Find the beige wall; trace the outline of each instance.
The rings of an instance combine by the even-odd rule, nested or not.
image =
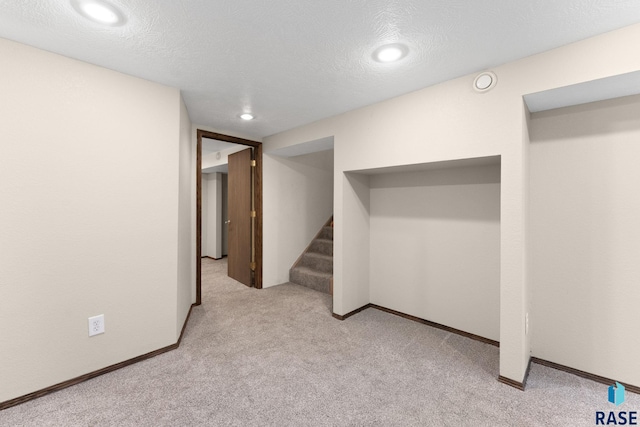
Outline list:
[[[640,25],[636,25],[495,68],[498,79],[497,87],[486,93],[477,93],[471,88],[475,75],[466,76],[396,98],[265,138],[266,151],[333,136],[335,151],[334,206],[336,223],[334,241],[334,311],[338,314],[345,314],[368,302],[369,279],[360,272],[369,271],[369,260],[356,251],[357,246],[368,241],[369,229],[357,220],[366,206],[357,189],[367,183],[352,183],[351,171],[392,166],[497,155],[501,155],[500,320],[500,374],[516,381],[523,380],[531,350],[530,335],[525,334],[525,316],[530,308],[527,261],[527,239],[528,159],[527,114],[521,97],[525,94],[640,70],[640,58],[633,47],[640,43]],[[265,238],[265,253],[272,243]],[[265,217],[265,234],[271,225]]]
[[[178,237],[177,254],[178,258],[177,295],[176,340],[178,339],[191,306],[195,301],[193,290],[195,286],[194,268],[195,264],[195,244],[192,238],[191,228],[195,225],[192,221],[192,188],[192,177],[195,173],[192,163],[194,145],[191,139],[191,129],[192,125],[184,101],[180,98],[179,109],[179,149],[178,154],[179,168],[178,223]]]
[[[181,297],[177,307],[177,294],[190,286],[183,268],[186,259],[184,230],[191,227],[182,218],[185,186],[181,179],[180,132],[187,121],[178,90],[0,39],[0,94],[0,127],[3,133],[0,148],[0,314],[0,401],[5,401],[175,343],[177,327],[189,301]],[[87,318],[99,314],[105,314],[106,334],[88,338]]]
[[[370,299],[372,303],[488,338],[499,341],[500,300],[500,165],[485,166],[457,167],[418,172],[405,172],[371,175],[370,180]]]
[[[370,213],[371,205],[370,176],[365,174],[351,173],[345,173],[340,183],[342,187],[342,203],[336,203],[334,225],[334,285],[333,312],[337,314],[345,314],[353,310],[351,307],[362,307],[370,302],[370,274],[371,268],[370,245]],[[342,245],[340,240],[336,241],[336,236],[342,236]]]
[[[289,269],[325,223],[333,214],[333,149],[319,152],[287,158],[267,154],[263,155],[264,222],[270,226],[264,228],[263,277],[263,286],[267,287],[289,282]]]
[[[640,288],[637,281],[640,276],[640,166],[640,95],[532,114],[530,154],[531,192],[531,269],[533,285],[533,354],[540,358],[640,386],[640,372],[637,368],[637,355],[640,349],[637,337],[640,324]]]

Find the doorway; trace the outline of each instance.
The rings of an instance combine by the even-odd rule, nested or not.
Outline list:
[[[209,258],[215,260],[222,259],[228,255],[228,169],[226,162],[213,167],[207,167],[207,157],[212,157],[207,152],[207,146],[210,140],[203,139],[203,148],[202,187],[202,259]],[[229,146],[234,147],[230,143]]]
[[[262,143],[249,140],[198,129],[197,134],[196,165],[196,271],[196,305],[200,305],[202,300],[201,262],[202,254],[202,183],[203,139],[209,139],[242,145],[252,150],[245,150],[252,153],[252,161],[250,166],[253,171],[251,180],[253,187],[250,200],[253,209],[246,213],[251,218],[253,223],[251,235],[253,240],[251,247],[251,260],[246,267],[252,278],[250,284],[257,289],[262,289]]]

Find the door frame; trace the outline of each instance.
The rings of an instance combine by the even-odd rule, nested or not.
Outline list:
[[[202,139],[205,138],[243,145],[255,148],[255,156],[256,164],[255,177],[254,204],[256,212],[255,235],[255,260],[256,264],[254,285],[256,289],[262,289],[262,225],[263,221],[262,198],[262,143],[254,141],[209,131],[197,129],[196,166],[196,300],[195,305],[201,305],[202,301],[201,261],[202,255],[202,152]]]

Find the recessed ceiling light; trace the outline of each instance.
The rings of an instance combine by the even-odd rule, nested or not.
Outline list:
[[[252,114],[248,113],[244,113],[240,115],[240,117],[241,119],[249,121],[254,119],[254,116]]]
[[[394,62],[399,60],[403,58],[408,53],[408,49],[405,45],[397,43],[382,46],[376,49],[373,54],[373,57],[376,61],[385,63]]]
[[[111,26],[118,26],[123,24],[126,20],[123,13],[113,5],[102,0],[72,0],[71,2],[76,11],[86,18],[98,23]]]

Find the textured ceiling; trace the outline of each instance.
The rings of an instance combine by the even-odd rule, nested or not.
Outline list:
[[[0,36],[181,89],[193,123],[215,127],[218,131],[257,139],[288,129],[470,73],[475,72],[618,28],[640,22],[640,1],[634,0],[281,0],[112,0],[127,15],[128,23],[119,27],[100,26],[78,15],[67,0],[0,0]],[[410,47],[409,55],[397,64],[379,64],[370,59],[372,51],[381,44],[401,41]],[[242,121],[237,116],[244,110],[250,110],[257,116],[253,122]]]

